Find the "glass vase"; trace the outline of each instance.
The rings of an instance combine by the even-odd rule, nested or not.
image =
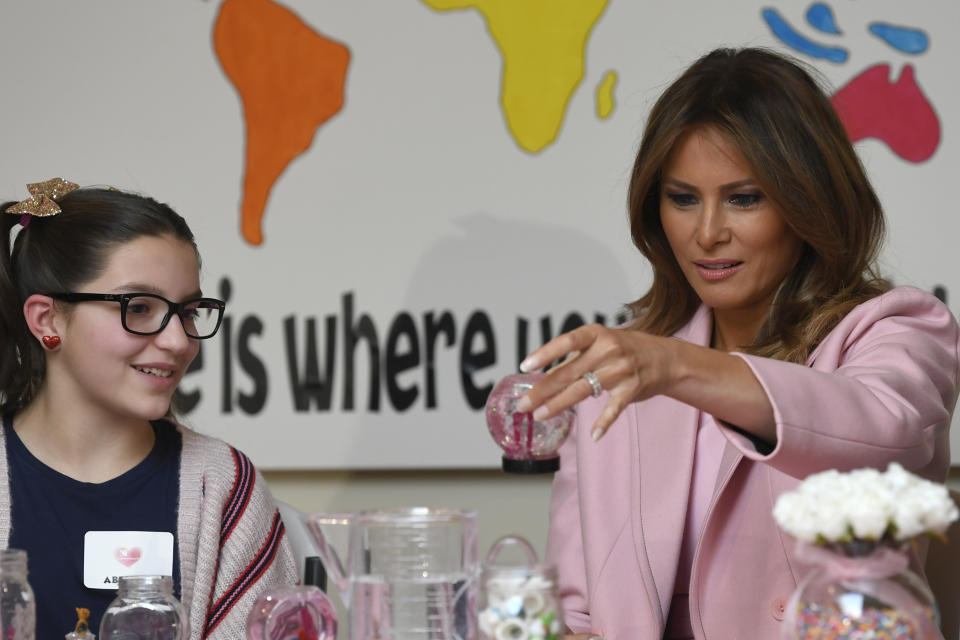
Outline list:
[[[909,559],[905,549],[892,548],[868,542],[853,542],[827,548],[804,545],[798,554],[801,559],[815,566],[802,580],[788,603],[782,638],[788,640],[940,640],[939,615],[934,598],[927,584],[909,568]]]

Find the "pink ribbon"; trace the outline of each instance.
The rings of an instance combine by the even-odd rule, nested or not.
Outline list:
[[[786,606],[782,637],[785,640],[796,640],[797,614],[799,610],[801,592],[814,577],[820,577],[829,582],[838,582],[845,588],[882,601],[905,614],[911,615],[921,634],[917,640],[937,640],[943,637],[930,618],[923,614],[915,615],[916,596],[896,582],[887,579],[907,571],[909,567],[909,559],[905,553],[883,546],[878,546],[869,555],[852,557],[831,551],[823,547],[798,542],[795,555],[801,561],[816,567],[800,583],[791,596]]]

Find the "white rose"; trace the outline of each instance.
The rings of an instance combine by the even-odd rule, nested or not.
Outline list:
[[[777,500],[773,512],[775,520],[780,527],[791,536],[810,543],[815,542],[816,536],[815,527],[811,527],[813,520],[807,506],[804,496],[798,492],[787,492],[780,495]]]
[[[528,636],[525,622],[519,618],[508,618],[497,625],[494,631],[494,637],[498,640],[525,640]]]
[[[853,535],[857,538],[868,540],[880,540],[889,526],[891,515],[890,509],[891,505],[888,500],[884,500],[882,495],[869,492],[861,492],[855,499],[850,501],[846,506],[848,516]]]
[[[488,637],[494,635],[496,626],[502,620],[497,610],[489,607],[478,613],[478,625],[481,631]]]
[[[547,634],[547,630],[543,622],[539,619],[534,619],[528,624],[527,630],[531,638],[545,638]]]

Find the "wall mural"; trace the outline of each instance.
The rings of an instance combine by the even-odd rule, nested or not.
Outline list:
[[[0,67],[11,91],[0,124],[0,185],[8,198],[22,197],[23,184],[59,175],[84,185],[105,184],[145,192],[169,203],[190,221],[203,255],[202,290],[229,303],[219,336],[205,343],[177,394],[187,422],[240,448],[264,469],[496,468],[502,454],[486,432],[482,409],[490,389],[540,343],[587,322],[622,323],[625,305],[649,287],[649,267],[631,244],[624,199],[645,118],[660,91],[696,57],[716,46],[764,45],[789,53],[814,67],[835,90],[831,98],[887,209],[890,231],[880,270],[898,283],[915,284],[952,303],[948,293],[960,285],[953,240],[960,232],[950,190],[960,155],[948,118],[960,110],[960,89],[954,81],[959,44],[950,31],[960,18],[960,4],[845,0],[794,3],[783,0],[671,3],[606,0],[200,0],[171,4],[102,0],[92,3],[7,3],[0,12],[8,24],[44,24],[43,47],[31,29],[11,29],[0,42]]]
[[[310,148],[317,130],[342,109],[351,51],[347,46],[312,29],[293,12],[272,0],[223,0],[212,34],[216,55],[242,100],[246,130],[246,150],[240,232],[251,246],[263,243],[263,219],[272,187],[291,161]],[[489,34],[502,58],[500,101],[508,131],[520,148],[535,155],[556,141],[569,101],[583,80],[587,44],[592,29],[610,0],[540,0],[504,3],[494,0],[421,0],[436,11],[474,9],[483,15]],[[854,142],[867,138],[879,139],[906,162],[922,163],[932,157],[940,141],[940,123],[936,112],[916,80],[914,66],[906,63],[892,82],[890,64],[881,62],[862,70],[834,94],[833,103]],[[760,14],[774,36],[796,54],[841,65],[847,62],[850,54],[843,44],[820,43],[804,35],[776,8],[764,8]],[[922,29],[871,21],[867,30],[899,52],[918,56],[929,49],[929,39]],[[812,3],[803,16],[808,26],[825,38],[843,38],[830,4]],[[604,119],[612,114],[617,73],[610,69],[596,88],[597,117]]]
[[[940,124],[936,111],[917,82],[913,65],[906,63],[891,82],[892,71],[890,63],[878,63],[861,71],[835,93],[832,101],[853,142],[871,137],[883,141],[898,156],[908,162],[917,163],[926,161],[934,154],[940,141]],[[761,14],[773,34],[785,45],[794,51],[814,59],[843,64],[848,61],[849,51],[841,44],[823,44],[803,36],[776,8],[765,8]],[[922,55],[929,47],[929,39],[925,31],[912,27],[872,21],[867,27],[869,32],[897,51],[912,55]],[[806,23],[823,36],[842,38],[843,32],[836,23],[832,8],[826,3],[813,3],[805,15]]]
[[[241,214],[241,233],[248,243],[259,246],[263,241],[263,217],[271,189],[292,160],[310,148],[317,129],[342,109],[350,52],[347,47],[314,31],[293,12],[270,0],[225,0],[221,5],[213,33],[214,49],[225,73],[236,89],[242,102],[246,132],[246,147]]]

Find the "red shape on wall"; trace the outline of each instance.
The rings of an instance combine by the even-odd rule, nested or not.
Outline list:
[[[876,138],[886,143],[895,154],[907,161],[917,163],[925,161],[932,156],[940,142],[940,123],[935,110],[916,82],[913,65],[906,65],[896,82],[890,82],[890,64],[879,64],[865,70],[834,94],[832,103],[844,124],[852,142],[867,138]]]

